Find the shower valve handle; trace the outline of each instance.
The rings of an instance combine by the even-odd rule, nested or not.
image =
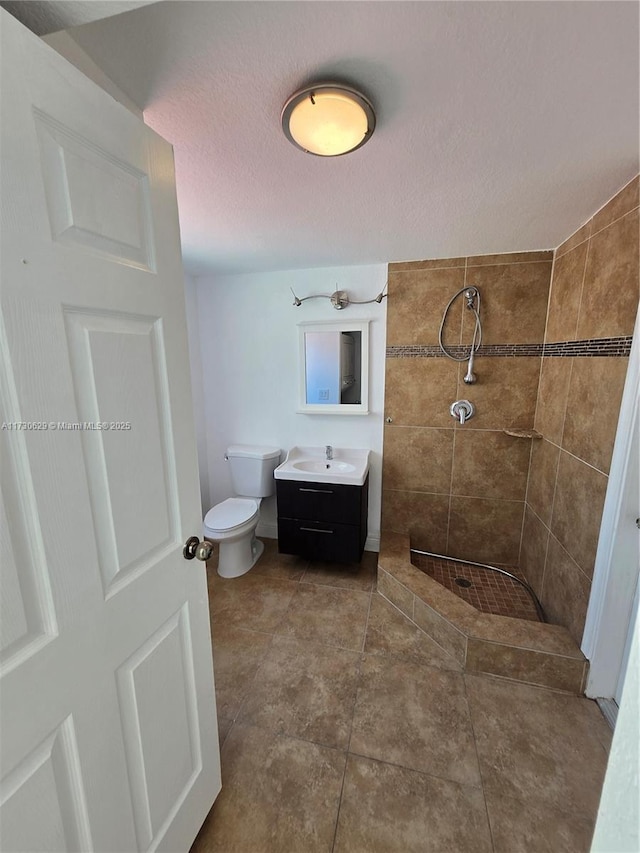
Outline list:
[[[471,402],[467,400],[458,400],[451,405],[450,410],[450,415],[459,421],[461,426],[475,414],[475,408]]]

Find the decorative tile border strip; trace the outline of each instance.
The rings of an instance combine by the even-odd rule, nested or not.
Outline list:
[[[601,356],[630,356],[632,336],[621,336],[617,337],[566,342],[544,344],[543,356],[557,356],[561,357],[582,356],[592,357]]]
[[[632,336],[621,336],[621,337],[552,343],[512,344],[498,344],[481,346],[477,353],[477,357],[570,357],[577,356],[584,357],[609,356],[618,357],[630,355]],[[386,358],[438,358],[444,356],[438,345],[398,345],[386,347]],[[469,346],[453,346],[447,348],[450,354],[462,359],[468,356]]]
[[[543,353],[543,344],[498,344],[481,346],[477,352],[477,356],[492,357],[498,356],[503,357],[519,356],[540,357]],[[386,353],[388,358],[422,358],[445,357],[439,347],[434,345],[401,345],[387,347]],[[447,351],[452,355],[464,359],[468,358],[470,346],[448,346]]]

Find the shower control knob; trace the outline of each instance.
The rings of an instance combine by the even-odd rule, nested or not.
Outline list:
[[[475,408],[471,402],[467,400],[458,400],[451,405],[450,409],[450,413],[452,417],[459,421],[461,426],[475,414]]]

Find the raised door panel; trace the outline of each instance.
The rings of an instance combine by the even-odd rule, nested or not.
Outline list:
[[[91,251],[115,261],[148,271],[155,271],[155,263],[150,210],[148,177],[130,164],[124,162],[38,109],[33,109],[39,143],[42,173],[52,237],[57,242]]]
[[[57,635],[57,625],[51,592],[47,558],[39,522],[25,440],[25,425],[21,421],[10,358],[3,325],[0,320],[0,456],[2,460],[0,471],[0,671],[3,675],[10,669],[27,659]]]
[[[179,544],[179,508],[162,327],[162,322],[156,318],[105,312],[92,314],[67,307],[65,317],[77,408],[82,424],[92,427],[81,432],[97,538],[99,542],[99,560],[105,594],[110,596],[131,579],[152,567]]]
[[[136,829],[139,850],[146,850],[162,837],[173,817],[184,801],[202,768],[196,688],[189,620],[189,610],[187,603],[156,631],[154,635],[118,669],[117,678],[123,732],[127,748],[127,759],[132,791]]]
[[[84,790],[72,717],[70,716],[23,760],[0,784],[0,815],[3,850],[13,853],[50,853],[61,851],[72,853],[87,853],[93,849]]]

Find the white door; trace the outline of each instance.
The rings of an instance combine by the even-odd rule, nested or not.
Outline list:
[[[635,615],[638,605],[638,583],[640,572],[640,432],[640,312],[636,321],[611,465],[582,649],[591,664],[585,694],[600,701],[607,718],[614,724],[626,671]]]
[[[169,145],[0,8],[2,67],[1,111],[2,301],[1,353],[2,563],[0,848],[7,851],[187,851],[221,787],[205,567],[181,556],[185,539],[201,530],[201,521],[172,152]]]
[[[632,576],[628,587],[633,586],[633,576],[635,568],[635,589],[630,601],[624,602],[620,608],[619,618],[623,626],[626,622],[626,636],[618,669],[613,698],[619,707],[626,674],[634,627],[635,614],[638,608],[638,575],[640,570],[640,417],[639,393],[636,399],[636,407],[630,453],[623,491],[619,523],[612,558],[615,564],[628,566]]]

